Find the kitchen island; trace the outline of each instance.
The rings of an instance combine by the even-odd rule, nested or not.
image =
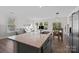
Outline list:
[[[16,42],[15,47],[15,52],[20,53],[38,53],[38,52],[40,53],[43,52],[41,53],[45,52],[49,53],[48,52],[50,53],[51,52],[52,38],[52,34],[50,32],[45,34],[46,33],[42,34],[38,33],[40,32],[29,32],[31,33],[26,33],[18,35],[7,37],[10,39]]]

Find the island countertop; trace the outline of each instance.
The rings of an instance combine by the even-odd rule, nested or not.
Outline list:
[[[27,44],[34,47],[39,48],[41,48],[43,44],[47,39],[51,33],[45,34],[41,34],[37,32],[38,33],[33,32],[32,33],[28,33],[22,34],[16,36],[15,40],[22,43]]]

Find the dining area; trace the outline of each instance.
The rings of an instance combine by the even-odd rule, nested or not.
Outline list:
[[[58,37],[58,41],[63,41],[63,28],[61,27],[61,23],[53,23],[53,40],[56,35]]]

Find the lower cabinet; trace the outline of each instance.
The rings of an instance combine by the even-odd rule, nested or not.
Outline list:
[[[52,39],[51,35],[50,35],[45,43],[44,42],[43,48],[43,52],[46,53],[51,53],[52,51]]]
[[[37,48],[29,45],[18,42],[17,43],[17,53],[51,53],[51,47],[52,41],[50,40],[52,40],[50,36],[48,38],[44,43],[41,48]]]
[[[39,49],[35,47],[31,46],[18,42],[17,43],[17,53],[38,53],[39,51]]]
[[[50,47],[50,43],[49,41],[46,45],[46,46],[43,47],[43,52],[46,53],[50,53],[51,52],[50,50],[51,48]]]

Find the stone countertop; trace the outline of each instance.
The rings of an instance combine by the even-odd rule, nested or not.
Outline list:
[[[47,39],[51,33],[45,34],[41,34],[38,32],[29,32],[31,33],[26,33],[14,36],[8,37],[10,39],[15,40],[22,43],[32,46],[37,48],[41,48],[43,44]]]

